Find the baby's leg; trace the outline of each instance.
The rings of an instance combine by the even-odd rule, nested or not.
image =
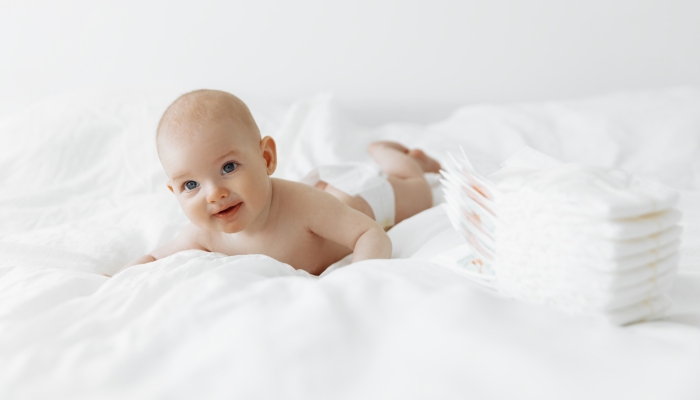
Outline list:
[[[428,172],[438,173],[441,168],[439,163],[425,154],[421,149],[409,149],[399,143],[386,141],[378,141],[370,144],[367,149],[369,153],[385,174],[403,178],[414,177],[422,174]]]
[[[437,172],[441,169],[439,163],[418,149],[409,149],[395,142],[374,142],[368,146],[368,151],[385,174],[394,191],[395,205],[395,224],[432,206],[432,191],[423,174],[427,172]],[[323,181],[320,181],[314,186],[325,191],[337,198],[345,204],[367,215],[371,218],[376,219],[372,209],[365,199],[358,195],[352,196]]]
[[[397,142],[374,142],[368,146],[368,152],[386,175],[394,190],[396,211],[395,218],[395,224],[432,206],[432,191],[423,174],[427,172],[439,172],[440,164],[418,149],[410,150]]]

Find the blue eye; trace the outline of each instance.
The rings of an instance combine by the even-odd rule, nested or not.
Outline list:
[[[222,168],[222,172],[225,174],[227,174],[234,171],[237,168],[238,164],[236,163],[228,162],[230,163],[226,163]]]
[[[189,191],[196,189],[199,185],[197,182],[193,181],[186,181],[183,186],[186,190],[191,190]]]

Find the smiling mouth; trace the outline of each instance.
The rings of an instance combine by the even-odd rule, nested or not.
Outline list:
[[[225,209],[213,215],[219,218],[227,218],[233,216],[238,210],[239,209],[242,202],[235,205]]]

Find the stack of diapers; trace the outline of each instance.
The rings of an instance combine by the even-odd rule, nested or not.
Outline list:
[[[517,299],[548,304],[569,312],[596,315],[618,325],[659,318],[671,304],[668,296],[678,265],[681,230],[678,224],[682,214],[674,208],[678,201],[678,194],[662,185],[618,170],[605,170],[579,164],[563,164],[530,148],[525,148],[506,161],[498,172],[485,176],[476,171],[466,156],[454,158],[444,173],[443,183],[446,201],[446,210],[454,226],[466,239],[466,245],[438,257],[437,262],[456,265],[476,281],[497,292]]]

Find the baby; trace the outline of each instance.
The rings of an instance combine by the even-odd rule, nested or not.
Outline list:
[[[125,267],[154,261],[184,250],[195,249],[232,255],[263,254],[315,275],[322,273],[327,267],[353,252],[352,262],[376,258],[391,258],[392,242],[375,219],[382,218],[388,227],[432,206],[432,194],[423,172],[439,172],[439,164],[419,150],[409,150],[394,142],[374,142],[367,149],[386,176],[351,167],[316,171],[316,176],[306,177],[307,184],[271,178],[277,164],[276,143],[270,136],[262,137],[249,109],[240,99],[226,92],[210,90],[199,90],[182,95],[166,110],[159,123],[156,136],[158,156],[169,179],[167,186],[175,196],[190,222],[173,241],[134,261]],[[341,190],[345,185],[357,183],[355,178],[363,179],[365,188]],[[380,195],[388,189],[381,184],[389,185],[390,196]],[[329,175],[331,183],[322,179]]]

